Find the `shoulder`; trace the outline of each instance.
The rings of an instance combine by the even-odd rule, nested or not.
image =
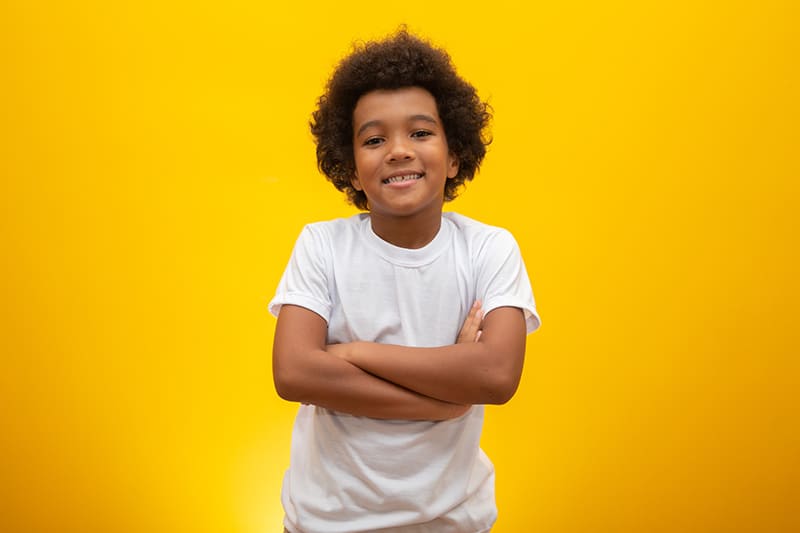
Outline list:
[[[487,224],[454,212],[444,212],[443,217],[451,223],[455,231],[473,252],[479,252],[487,248],[499,248],[517,247],[516,241],[510,231],[504,228]]]
[[[314,242],[318,244],[323,244],[327,242],[335,242],[358,234],[367,220],[366,215],[362,213],[345,218],[340,218],[324,221],[313,222],[305,225],[302,230],[299,239]]]
[[[360,213],[353,216],[309,223],[304,226],[304,230],[308,230],[317,233],[329,233],[334,234],[343,231],[357,231],[368,219],[367,213]]]

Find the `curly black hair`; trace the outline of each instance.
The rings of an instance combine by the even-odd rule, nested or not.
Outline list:
[[[355,170],[353,139],[353,112],[360,97],[373,90],[418,87],[426,89],[435,99],[450,151],[458,160],[458,173],[454,178],[446,180],[444,195],[445,201],[454,200],[462,183],[473,178],[481,163],[491,140],[486,133],[491,117],[491,109],[487,103],[480,100],[474,87],[457,75],[447,52],[409,33],[402,26],[397,32],[384,40],[355,44],[353,52],[340,62],[327,84],[325,92],[319,99],[310,123],[311,131],[315,138],[318,167],[337,189],[346,193],[350,202],[360,209],[367,209],[367,199],[363,191],[356,190],[351,183]]]

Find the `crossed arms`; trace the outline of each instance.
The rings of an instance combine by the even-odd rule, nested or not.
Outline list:
[[[327,324],[323,318],[308,309],[293,305],[282,305],[278,318],[273,349],[273,373],[277,393],[286,400],[311,404],[354,415],[386,419],[427,420],[442,420],[461,416],[474,404],[503,404],[512,397],[519,383],[524,358],[526,329],[523,312],[515,307],[497,307],[484,317],[477,301],[469,313],[455,344],[433,348],[420,348],[364,342],[326,345]]]

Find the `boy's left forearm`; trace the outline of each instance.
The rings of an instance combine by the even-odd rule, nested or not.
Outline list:
[[[487,315],[484,319],[483,329],[479,341],[429,348],[421,348],[363,342],[329,346],[328,350],[370,373],[421,394],[449,402],[475,404],[502,404],[509,400],[516,390],[521,374],[525,348],[525,325],[522,312],[515,308],[498,308]]]

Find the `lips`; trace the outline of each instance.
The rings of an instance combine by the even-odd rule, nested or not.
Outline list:
[[[399,183],[419,180],[425,175],[421,173],[406,173],[408,174],[395,175],[383,180],[382,183],[386,184]]]

